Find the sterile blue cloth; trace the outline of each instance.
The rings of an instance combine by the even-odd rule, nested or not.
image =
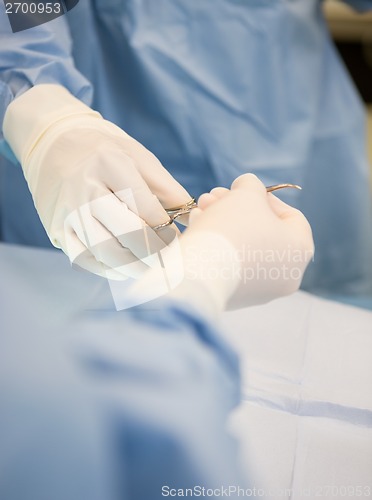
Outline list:
[[[225,313],[220,323],[228,338],[240,353],[242,370],[242,402],[232,417],[231,428],[239,439],[244,471],[254,498],[282,500],[369,498],[372,493],[372,312],[318,298],[303,291],[292,296],[276,300],[263,306]]]
[[[331,41],[322,12],[321,0],[188,0],[142,0],[87,0],[81,2],[65,16],[36,28],[13,34],[0,2],[0,68],[0,121],[10,100],[34,84],[59,82],[140,141],[158,156],[167,169],[195,196],[217,185],[229,186],[235,177],[249,171],[256,173],[266,184],[290,182],[302,185],[303,192],[287,191],[279,196],[303,210],[313,227],[316,249],[315,262],[308,268],[303,287],[316,292],[333,292],[352,295],[372,293],[372,216],[369,186],[369,167],[366,153],[363,107]],[[3,178],[1,200],[2,240],[28,244],[49,245],[18,169],[3,160],[1,167]],[[372,9],[372,0],[348,1],[360,10]]]
[[[163,488],[219,487],[223,484],[239,484],[236,443],[226,432],[227,416],[239,400],[239,373],[236,355],[213,325],[199,313],[176,302],[164,301],[160,304],[119,313],[114,309],[108,286],[104,279],[73,271],[62,255],[56,252],[0,245],[0,498],[5,500],[146,500],[164,498]]]

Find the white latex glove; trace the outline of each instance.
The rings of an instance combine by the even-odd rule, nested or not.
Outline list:
[[[198,203],[200,207],[192,212],[188,228],[180,239],[184,262],[185,278],[182,284],[172,292],[173,296],[189,301],[213,311],[220,310],[226,307],[230,309],[260,304],[292,293],[299,288],[303,274],[314,253],[313,239],[310,226],[302,213],[284,203],[273,195],[267,193],[264,185],[253,174],[246,174],[236,179],[229,190],[222,188],[215,189],[201,197]]]
[[[62,249],[77,266],[112,279],[122,279],[139,276],[152,265],[154,255],[177,235],[176,227],[170,226],[156,232],[150,228],[166,222],[169,218],[163,207],[170,208],[185,204],[190,200],[190,196],[185,190],[164,168],[153,154],[119,128],[72,96],[67,90],[58,85],[37,85],[9,104],[3,126],[4,135],[21,164],[41,220],[53,245]]]

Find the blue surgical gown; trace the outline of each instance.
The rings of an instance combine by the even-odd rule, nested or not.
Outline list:
[[[0,2],[0,123],[9,101],[33,85],[40,83],[59,83],[135,137],[158,156],[166,168],[195,196],[217,185],[229,186],[234,178],[245,172],[254,172],[267,184],[290,182],[302,185],[303,191],[282,193],[283,199],[302,210],[312,225],[316,247],[316,256],[305,277],[304,286],[307,290],[353,294],[372,294],[372,216],[369,186],[369,170],[365,142],[364,111],[359,98],[330,38],[322,12],[321,0],[141,0],[82,0],[69,14],[36,28],[13,34]],[[3,240],[26,244],[48,245],[48,241],[38,219],[20,169],[6,164],[4,159],[1,174],[1,228]],[[362,11],[372,9],[372,0],[348,0],[350,4]]]
[[[226,429],[228,416],[240,399],[239,370],[236,355],[210,321],[199,311],[170,300],[119,313],[114,308],[107,282],[98,277],[73,271],[65,257],[54,251],[0,245],[0,500],[154,500],[164,498],[162,492],[196,487],[213,488],[238,484],[243,486],[237,463],[237,445]]]

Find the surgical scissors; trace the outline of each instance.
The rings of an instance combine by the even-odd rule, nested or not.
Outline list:
[[[168,209],[165,210],[169,216],[169,220],[164,223],[158,225],[151,228],[156,231],[161,229],[170,225],[180,216],[190,214],[191,210],[197,207],[197,203],[195,198],[191,198],[191,200],[184,205]],[[285,183],[287,184],[282,184],[272,185],[265,188],[268,193],[278,190],[288,188],[292,188],[300,190],[303,189],[299,185],[291,184]]]

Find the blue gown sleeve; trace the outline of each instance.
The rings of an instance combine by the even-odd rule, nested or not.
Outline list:
[[[213,489],[226,485],[240,484],[236,456],[236,444],[227,433],[226,426],[229,415],[240,399],[239,371],[236,355],[222,339],[215,327],[209,323],[196,311],[188,310],[178,304],[167,303],[156,311],[138,311],[133,313],[138,326],[132,333],[141,336],[132,359],[138,356],[139,363],[134,366],[137,380],[132,379],[125,390],[126,396],[118,395],[116,401],[118,414],[125,416],[124,420],[115,419],[118,424],[114,431],[118,460],[126,469],[126,476],[122,483],[125,498],[146,499],[164,498],[169,491],[196,487]],[[101,349],[97,358],[91,357],[90,362],[94,361],[95,369],[118,374],[126,367],[114,359],[106,358],[106,354]],[[143,481],[143,464],[147,464],[147,480]],[[114,342],[110,342],[110,349],[115,350]]]
[[[102,500],[153,500],[174,496],[175,491],[193,490],[196,494],[222,488],[240,484],[236,444],[226,430],[227,417],[239,400],[239,371],[237,357],[213,326],[200,314],[175,302],[165,301],[156,309],[147,308],[111,314],[102,312],[76,315],[68,320],[61,331],[51,325],[49,313],[33,309],[33,320],[28,316],[27,328],[21,328],[19,322],[26,321],[28,304],[24,306],[21,317],[13,317],[11,329],[1,329],[0,342],[4,347],[0,352],[0,397],[2,404],[0,415],[0,463],[5,473],[0,481],[0,497],[9,500],[37,499]]]
[[[43,83],[56,83],[64,86],[74,95],[89,105],[92,98],[92,87],[83,75],[75,68],[72,56],[72,45],[67,21],[65,15],[59,18],[39,26],[15,33],[11,31],[10,23],[5,11],[5,3],[0,1],[0,153],[7,154],[6,145],[2,135],[2,124],[7,107],[13,99],[35,85]]]

